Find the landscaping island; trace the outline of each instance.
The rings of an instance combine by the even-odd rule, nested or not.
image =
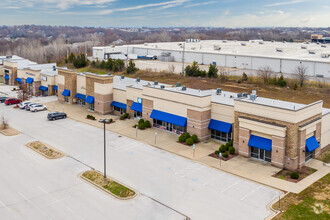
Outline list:
[[[106,192],[110,194],[119,199],[131,199],[135,197],[136,193],[132,190],[125,186],[107,177],[107,180],[105,184],[103,174],[97,171],[86,171],[80,176],[84,179]]]
[[[34,141],[34,142],[27,143],[26,146],[32,149],[42,155],[49,159],[56,159],[64,156],[64,154],[56,149],[48,145],[38,141]]]

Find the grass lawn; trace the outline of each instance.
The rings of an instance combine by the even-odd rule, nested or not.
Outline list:
[[[132,190],[108,178],[107,179],[107,184],[104,184],[104,179],[102,174],[96,171],[87,171],[83,173],[82,176],[88,179],[94,183],[95,184],[102,187],[110,192],[115,195],[121,198],[129,198],[134,196],[135,194],[136,193]]]
[[[328,174],[307,188],[299,194],[290,193],[281,200],[281,210],[284,210],[284,213],[281,213],[273,219],[291,219],[322,220],[326,220],[330,219],[330,174]],[[278,210],[278,203],[273,205],[274,209]]]
[[[321,154],[317,159],[318,159],[326,163],[330,163],[330,149],[326,151]]]

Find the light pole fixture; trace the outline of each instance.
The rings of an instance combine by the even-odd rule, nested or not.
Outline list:
[[[104,124],[104,180],[106,184],[106,124],[109,124],[110,122],[110,120],[108,119],[100,119],[99,122]]]

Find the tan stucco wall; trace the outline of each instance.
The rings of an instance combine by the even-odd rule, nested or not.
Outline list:
[[[41,81],[41,76],[40,78],[41,74],[41,70],[37,70],[23,69],[24,73],[25,72],[22,77],[22,78],[27,79],[29,77],[35,79],[33,80],[38,82]]]
[[[64,85],[65,83],[65,77],[62,75],[58,75],[56,78],[57,83],[56,81],[57,85],[59,84]]]
[[[234,107],[232,106],[224,105],[216,103],[211,103],[211,118],[217,120],[229,123],[234,123]]]
[[[126,91],[117,89],[113,89],[113,101],[121,102],[122,103],[126,104],[126,99],[127,101],[126,95]]]
[[[126,90],[127,98],[128,100],[132,100],[133,102],[137,102],[137,98],[142,98],[142,96],[143,90],[135,88],[129,87],[127,87]]]
[[[17,62],[11,62],[7,60],[6,62],[6,59],[3,63],[3,66],[13,67],[17,67]]]
[[[102,95],[108,95],[113,93],[113,84],[102,84],[95,82],[94,85],[94,93]]]
[[[239,126],[250,130],[257,133],[268,135],[268,137],[267,138],[272,136],[274,135],[280,137],[285,137],[286,135],[286,127],[283,127],[260,122],[243,118],[239,118]]]
[[[86,95],[86,77],[81,75],[77,75],[77,93],[83,94]]]
[[[296,123],[300,122],[308,118],[310,118],[322,112],[322,108],[323,102],[321,101],[314,103],[313,103],[302,109],[297,111],[289,110],[282,109],[274,107],[266,106],[254,103],[251,103],[243,101],[235,100],[235,106],[234,108],[236,112],[240,112],[245,113],[276,120],[285,122]]]
[[[330,144],[330,113],[325,115],[322,118],[322,126],[321,133],[322,131],[321,138],[321,148],[323,148]]]
[[[40,75],[46,77],[47,79],[46,81],[42,80],[41,81],[41,85],[44,86],[48,87],[49,85],[53,86],[51,85],[55,85],[55,76]]]

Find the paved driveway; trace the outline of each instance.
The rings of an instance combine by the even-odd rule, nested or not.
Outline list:
[[[24,133],[18,137],[8,137],[0,136],[0,142],[1,150],[7,152],[8,156],[0,155],[2,164],[0,171],[9,175],[6,181],[0,181],[0,206],[4,207],[0,211],[10,216],[9,212],[26,210],[25,215],[29,215],[29,207],[34,206],[43,211],[42,205],[47,204],[43,202],[34,202],[32,198],[38,198],[38,194],[50,192],[49,198],[61,200],[72,194],[74,199],[67,203],[73,212],[63,206],[44,211],[48,215],[58,219],[56,210],[61,210],[73,216],[89,219],[95,214],[96,218],[91,219],[101,219],[113,217],[117,219],[183,219],[182,213],[193,219],[263,219],[270,214],[265,205],[278,197],[279,191],[205,166],[125,137],[121,137],[117,134],[107,131],[107,169],[110,176],[138,190],[140,194],[134,201],[126,202],[119,202],[93,188],[77,178],[78,173],[89,168],[82,163],[101,171],[103,167],[103,130],[68,119],[55,121],[46,121],[46,112],[32,113],[0,105],[0,114],[4,111],[9,118],[10,125]],[[57,161],[49,161],[23,147],[23,143],[36,139],[45,142],[64,152],[70,156]],[[24,180],[27,186],[21,189],[21,184],[11,186],[10,182],[20,182]],[[65,190],[61,193],[61,189],[73,189],[67,196]],[[15,159],[15,149],[17,154],[21,155],[17,163]],[[10,204],[17,204],[19,206],[12,210]],[[10,147],[14,142],[15,148]],[[3,190],[7,187],[11,190]],[[57,192],[63,196],[57,196]],[[23,175],[21,179],[19,172]],[[125,216],[118,218],[121,214]],[[4,171],[9,167],[8,171]]]

